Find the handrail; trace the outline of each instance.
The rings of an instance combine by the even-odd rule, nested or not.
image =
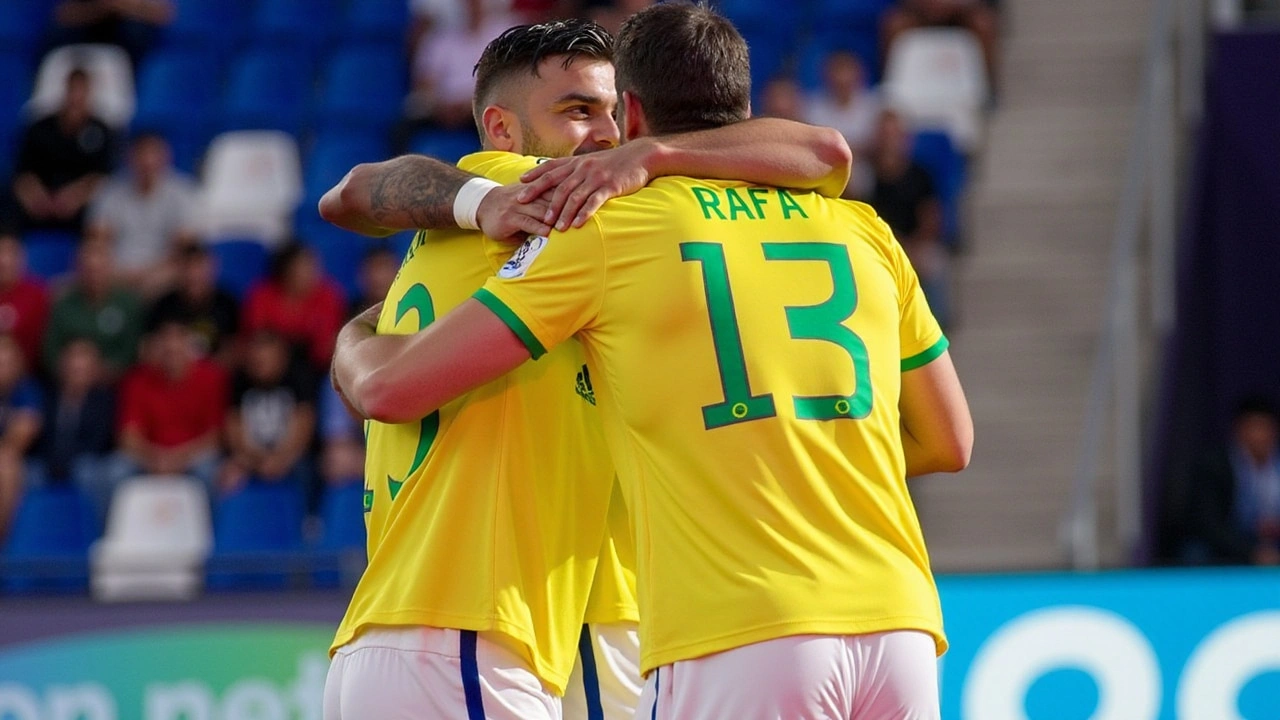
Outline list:
[[[1106,303],[1098,346],[1093,359],[1082,439],[1064,534],[1072,565],[1080,570],[1100,567],[1099,477],[1108,425],[1113,428],[1114,473],[1116,480],[1115,533],[1126,556],[1137,547],[1141,525],[1141,425],[1144,389],[1139,370],[1143,340],[1166,333],[1173,323],[1173,246],[1177,161],[1175,82],[1176,71],[1199,73],[1203,43],[1193,46],[1186,38],[1203,34],[1204,0],[1155,0],[1145,48],[1138,107],[1131,135],[1111,247]],[[1139,301],[1140,241],[1145,219],[1149,234],[1152,275],[1150,285],[1151,332],[1144,333]],[[1174,53],[1175,33],[1181,30],[1183,68],[1178,68]],[[1194,118],[1186,105],[1199,99],[1183,98],[1182,121]]]

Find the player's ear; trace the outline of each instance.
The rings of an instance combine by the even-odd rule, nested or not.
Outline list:
[[[629,91],[623,91],[622,95],[623,111],[622,119],[624,125],[621,129],[624,139],[629,141],[649,134],[648,125],[641,102]]]
[[[481,118],[486,138],[486,146],[494,150],[510,152],[515,152],[519,142],[520,128],[514,114],[496,105],[489,105],[484,109]]]

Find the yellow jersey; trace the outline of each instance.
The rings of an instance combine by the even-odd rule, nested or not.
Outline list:
[[[572,669],[593,579],[599,572],[602,582],[625,580],[625,572],[615,567],[598,568],[615,482],[580,345],[567,343],[541,363],[533,363],[457,399],[421,421],[404,424],[368,423],[365,485],[368,562],[332,646],[338,649],[368,626],[428,626],[503,633],[546,685],[561,693]],[[378,322],[378,333],[413,334],[466,299],[502,266],[515,247],[481,243],[480,233],[456,230],[418,233],[389,292]],[[491,165],[471,156],[460,163],[461,168],[485,175]],[[634,605],[621,608],[615,620],[636,618]],[[613,590],[613,597],[628,598],[631,589]],[[519,177],[498,174],[493,179],[511,182]]]
[[[865,204],[770,188],[676,177],[657,180],[634,195],[609,201],[584,228],[531,239],[475,297],[500,316],[537,356],[576,335],[583,346],[636,535],[643,670],[778,637],[802,634],[858,634],[908,629],[928,632],[945,651],[940,605],[916,514],[906,487],[898,405],[902,373],[942,355],[948,344],[922,295],[917,276],[886,225]],[[510,164],[524,170],[534,161],[515,159]]]

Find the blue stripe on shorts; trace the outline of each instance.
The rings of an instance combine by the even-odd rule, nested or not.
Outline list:
[[[464,691],[468,720],[485,720],[485,716],[477,660],[477,633],[473,631],[460,631],[460,652],[461,678]]]
[[[604,720],[604,714],[601,697],[600,686],[589,625],[583,624],[579,645],[579,657],[582,664],[584,692],[587,716],[587,720]]]

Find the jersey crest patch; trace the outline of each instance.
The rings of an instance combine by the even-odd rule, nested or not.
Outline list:
[[[522,278],[549,241],[545,236],[530,236],[501,268],[497,276],[506,279]]]

